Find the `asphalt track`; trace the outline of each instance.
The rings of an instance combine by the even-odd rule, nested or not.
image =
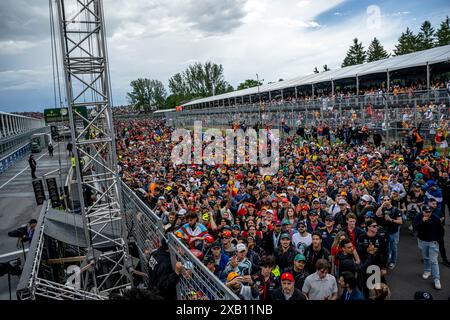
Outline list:
[[[28,155],[7,170],[7,171],[0,175],[0,262],[5,262],[12,259],[21,258],[23,267],[24,259],[24,255],[22,249],[17,248],[17,239],[8,237],[7,233],[26,223],[32,218],[37,218],[39,214],[41,207],[36,204],[32,183],[31,174],[28,163]],[[37,164],[36,177],[41,178],[46,174],[59,168],[59,155],[61,147],[61,160],[62,174],[61,178],[64,184],[70,161],[63,142],[54,147],[54,157],[49,156],[47,150],[34,154]],[[7,274],[0,278],[0,300],[4,300],[9,299],[8,280]],[[12,299],[16,299],[15,291],[19,278],[15,276],[11,277]],[[58,187],[62,185],[57,172],[47,176],[56,178]],[[12,252],[16,253],[7,255]]]
[[[26,156],[0,176],[0,257],[6,253],[17,252],[9,257],[0,258],[0,262],[19,257],[23,260],[23,252],[17,248],[17,240],[7,236],[7,232],[12,230],[27,222],[30,218],[37,218],[41,207],[36,205],[34,194],[31,182],[31,175]],[[447,300],[450,296],[450,268],[440,265],[442,291],[435,290],[431,278],[424,281],[421,277],[423,270],[420,253],[417,247],[417,240],[409,232],[403,225],[399,245],[399,261],[395,269],[388,272],[387,281],[391,291],[391,299],[400,300],[413,300],[414,292],[420,290],[429,291],[435,299],[442,299]],[[55,147],[53,159],[45,152],[35,155],[37,162],[37,176],[41,177],[45,174],[60,167],[58,158],[59,148]],[[7,275],[0,278],[0,300],[9,299]],[[65,174],[70,164],[63,144],[61,142],[61,161],[63,172],[62,179],[65,180]],[[450,257],[450,219],[448,215],[445,240],[448,253]],[[11,277],[12,298],[16,300],[15,291],[19,277]],[[54,174],[57,178],[58,186],[60,185],[59,177]]]

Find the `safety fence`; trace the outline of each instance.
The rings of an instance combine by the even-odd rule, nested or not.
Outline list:
[[[142,270],[148,273],[149,269],[148,263],[151,253],[159,248],[163,239],[168,243],[173,268],[178,260],[183,265],[179,283],[177,287],[177,295],[179,300],[237,300],[237,296],[216,277],[189,249],[185,244],[171,233],[165,234],[161,219],[124,183],[122,183],[122,198],[129,238],[134,240],[137,245]]]
[[[168,234],[168,240],[169,248],[173,266],[177,262],[182,262],[182,274],[177,288],[178,300],[239,300],[237,296],[232,292],[202,263],[198,260],[190,250],[173,234]]]
[[[160,247],[161,241],[165,236],[162,221],[125,183],[122,183],[121,189],[122,191],[122,200],[126,224],[129,235],[129,240],[134,240],[136,243],[138,251],[142,270],[148,273],[148,261],[152,252]]]
[[[294,100],[223,106],[209,108],[188,110],[167,113],[166,118],[170,120],[170,124],[177,127],[188,127],[193,125],[194,121],[202,121],[204,127],[217,127],[230,126],[234,123],[244,123],[251,126],[257,123],[269,124],[273,128],[283,129],[284,125],[293,128],[301,125],[307,128],[323,122],[334,128],[343,125],[367,126],[371,130],[375,130],[385,135],[386,140],[403,141],[409,129],[421,125],[422,133],[425,139],[432,141],[437,128],[449,120],[450,112],[450,96],[448,90],[433,90],[431,91],[421,91],[408,94],[376,94],[348,97],[327,97],[306,101]]]

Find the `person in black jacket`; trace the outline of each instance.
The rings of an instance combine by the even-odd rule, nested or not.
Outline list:
[[[30,155],[29,159],[28,160],[29,165],[31,170],[32,179],[36,179],[37,178],[35,174],[37,166],[36,160],[35,160],[33,155]]]
[[[340,242],[339,246],[342,250],[336,256],[339,268],[339,272],[336,276],[338,279],[344,272],[349,272],[356,276],[358,272],[362,269],[361,262],[355,248],[349,239],[345,239]]]
[[[306,260],[305,256],[299,253],[295,256],[293,267],[287,268],[285,272],[291,273],[294,277],[295,283],[295,287],[301,291],[302,288],[305,280],[309,273],[305,270]]]
[[[318,231],[312,232],[312,244],[306,248],[305,252],[306,262],[306,270],[311,274],[316,272],[316,264],[319,259],[324,259],[328,261],[330,260],[330,253],[327,249],[322,246],[322,234]]]
[[[264,251],[268,254],[273,254],[275,250],[278,246],[280,241],[281,229],[281,222],[277,220],[274,224],[273,230],[270,231],[264,234],[262,241]]]
[[[284,270],[292,265],[294,261],[297,252],[291,244],[291,242],[289,234],[285,233],[281,234],[280,247],[276,248],[274,256],[275,256],[277,266],[279,267],[280,271],[284,271]]]
[[[372,219],[366,220],[367,232],[359,237],[357,241],[357,252],[363,266],[375,265],[379,267],[381,272],[381,282],[385,282],[384,276],[387,274],[387,247],[385,238],[378,233],[378,225],[376,221]],[[367,267],[361,268],[361,275],[360,280],[364,284],[368,278]],[[365,297],[369,297],[369,292],[367,286],[362,284]]]
[[[267,302],[271,299],[273,291],[279,287],[279,278],[274,275],[272,271],[275,265],[275,258],[272,256],[264,256],[261,260],[260,265],[262,270],[252,276],[252,279],[256,287],[258,288],[259,292],[260,302]]]
[[[294,278],[292,274],[286,272],[281,275],[281,288],[276,289],[272,294],[271,300],[291,301],[298,300],[307,300],[307,297],[298,289],[294,285]]]
[[[177,300],[176,289],[176,285],[178,284],[179,278],[182,268],[182,264],[178,261],[175,266],[175,270],[172,269],[171,261],[167,243],[165,240],[162,240],[160,248],[153,252],[150,257],[148,263],[149,270],[148,275],[148,287],[151,288],[156,287],[163,298],[169,300]]]
[[[443,227],[439,218],[432,214],[432,209],[428,206],[424,205],[422,208],[422,212],[416,216],[413,222],[413,229],[417,232],[418,242],[418,246],[422,253],[424,264],[424,272],[422,276],[423,279],[428,279],[431,275],[434,281],[434,285],[437,290],[441,289],[439,266],[438,262],[439,250],[439,240],[442,236],[443,232]]]

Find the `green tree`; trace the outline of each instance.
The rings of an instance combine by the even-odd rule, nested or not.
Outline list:
[[[255,80],[251,79],[248,79],[238,85],[237,90],[247,89],[248,88],[255,87],[259,85],[260,87],[262,84],[262,82],[260,81]]]
[[[180,100],[187,100],[215,95],[233,91],[233,87],[229,83],[224,80],[224,75],[223,66],[208,61],[204,64],[197,62],[188,66],[186,70],[181,73],[177,73],[169,79],[169,87],[173,95],[177,96]]]
[[[326,71],[324,72],[329,71],[331,70],[326,63],[323,67],[323,71]]]
[[[439,28],[436,32],[437,41],[437,45],[440,46],[450,45],[450,20],[448,16],[447,16],[445,20],[441,22],[441,24]]]
[[[387,52],[376,37],[372,40],[372,41],[368,49],[367,54],[367,62],[371,62],[387,58],[390,56]]]
[[[364,63],[366,59],[366,54],[363,46],[362,43],[359,43],[357,38],[356,38],[354,39],[353,40],[353,45],[350,47],[342,64],[342,68],[343,67],[360,64]]]
[[[408,27],[405,32],[404,31],[400,37],[399,37],[397,45],[395,46],[394,53],[397,56],[414,52],[418,50],[419,44],[418,37],[415,35],[413,33]]]
[[[424,50],[432,48],[435,46],[435,31],[430,22],[428,21],[424,21],[417,36],[418,43],[418,47],[417,50]]]
[[[168,109],[174,108],[177,106],[179,106],[188,101],[183,97],[178,95],[170,94],[166,99],[166,104],[165,108]]]
[[[165,104],[166,95],[166,91],[161,81],[157,80],[153,80],[146,78],[139,78],[139,79],[131,81],[130,86],[132,87],[132,91],[127,93],[127,98],[130,104],[132,104],[135,108],[139,109],[143,108],[145,112],[149,112],[151,110],[164,108]]]

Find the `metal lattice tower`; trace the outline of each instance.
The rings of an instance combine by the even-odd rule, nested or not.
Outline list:
[[[128,286],[131,282],[128,250],[126,240],[126,231],[121,203],[120,185],[117,170],[117,161],[111,105],[111,99],[103,9],[101,0],[56,0],[57,14],[61,45],[72,141],[76,164],[75,168],[81,210],[88,247],[81,289],[102,294]],[[84,195],[84,191],[91,189],[97,195],[91,204]],[[77,111],[76,107],[87,107],[91,117],[85,118]],[[85,126],[79,126],[79,119],[84,122]]]

